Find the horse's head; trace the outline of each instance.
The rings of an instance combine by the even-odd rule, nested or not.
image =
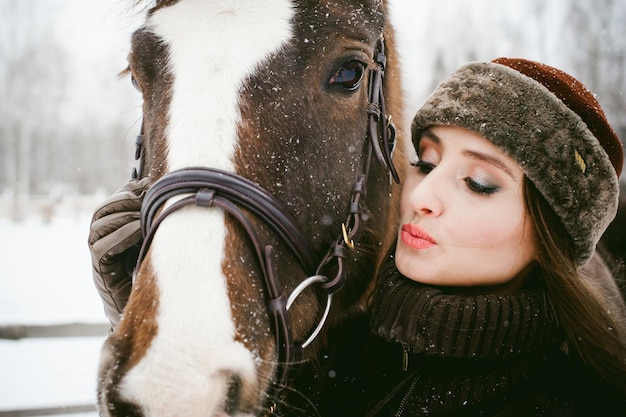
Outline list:
[[[149,245],[145,245],[122,322],[104,345],[99,385],[99,405],[102,416],[209,416],[261,414],[272,403],[273,387],[285,383],[281,369],[297,359],[292,349],[308,339],[324,314],[329,292],[334,292],[345,276],[345,286],[334,295],[329,321],[333,322],[364,299],[384,251],[395,238],[396,185],[391,185],[385,143],[377,143],[389,133],[385,115],[376,114],[383,104],[378,89],[386,50],[385,90],[388,108],[397,122],[401,122],[399,80],[389,23],[381,0],[223,0],[161,0],[148,11],[146,22],[133,35],[128,67],[144,101],[143,173],[155,182],[143,210]],[[286,312],[284,294],[292,294],[295,288],[299,295]],[[308,290],[297,286],[308,277],[317,276]],[[398,144],[395,159],[401,157],[402,142]],[[306,349],[305,358],[313,357],[315,350]]]

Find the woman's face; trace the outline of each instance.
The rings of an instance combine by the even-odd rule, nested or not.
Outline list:
[[[398,270],[408,278],[425,284],[447,286],[470,286],[501,285],[509,282],[535,259],[537,250],[532,225],[525,206],[523,192],[524,174],[517,163],[485,138],[464,128],[438,126],[425,131],[419,145],[419,161],[408,171],[401,197],[401,221],[395,259]]]

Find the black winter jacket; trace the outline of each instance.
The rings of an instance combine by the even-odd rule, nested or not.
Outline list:
[[[364,312],[355,314],[329,335],[327,351],[319,364],[305,364],[295,382],[296,388],[287,399],[281,416],[361,417],[427,416],[432,417],[516,416],[533,417],[626,417],[626,397],[586,370],[579,360],[564,353],[560,348],[562,340],[548,313],[548,302],[540,291],[527,290],[515,295],[457,296],[408,280],[395,271],[380,281],[374,296],[372,315]]]

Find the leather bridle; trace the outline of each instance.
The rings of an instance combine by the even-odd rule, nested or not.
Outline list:
[[[375,65],[370,67],[368,75],[368,123],[359,173],[353,186],[346,219],[337,238],[330,246],[325,256],[318,263],[312,257],[313,251],[308,239],[304,236],[298,223],[280,201],[257,184],[238,175],[213,168],[191,167],[167,173],[153,184],[145,196],[141,210],[141,225],[144,238],[137,263],[137,271],[146,254],[157,228],[167,216],[185,206],[214,207],[222,209],[238,221],[245,230],[255,250],[263,276],[267,297],[266,305],[272,322],[275,335],[280,369],[275,383],[276,395],[287,385],[290,367],[302,357],[302,350],[312,342],[321,330],[329,313],[333,294],[343,286],[347,274],[345,262],[359,235],[364,220],[362,202],[366,195],[366,183],[369,175],[371,159],[376,158],[394,180],[400,182],[392,160],[392,155],[395,145],[395,128],[386,111],[383,93],[383,83],[386,60],[383,37],[378,40],[374,59]],[[293,337],[289,312],[291,305],[303,290],[315,283],[327,293],[326,307],[319,323],[303,343],[296,343]],[[285,293],[275,266],[273,247],[262,240],[256,232],[250,214],[262,220],[288,247],[308,277],[297,286],[288,297]],[[137,141],[136,159],[140,159],[140,171],[143,167],[143,127]],[[179,200],[159,211],[167,201],[174,196],[182,196]],[[333,279],[327,278],[326,271],[334,271]]]

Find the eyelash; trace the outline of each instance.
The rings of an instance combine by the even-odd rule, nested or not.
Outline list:
[[[412,166],[416,167],[421,174],[426,175],[432,171],[435,167],[434,164],[428,163],[421,160],[419,160],[411,162],[411,166]]]
[[[470,177],[466,177],[464,180],[470,190],[478,194],[483,195],[490,195],[494,194],[499,190],[499,186],[489,185],[484,185],[477,182]]]
[[[467,186],[469,190],[477,194],[482,195],[490,195],[494,194],[499,191],[499,187],[495,185],[485,185],[480,183],[469,177],[463,179]],[[411,162],[411,165],[417,168],[419,172],[423,175],[428,175],[436,166],[433,164],[423,161],[418,160],[418,161]]]

